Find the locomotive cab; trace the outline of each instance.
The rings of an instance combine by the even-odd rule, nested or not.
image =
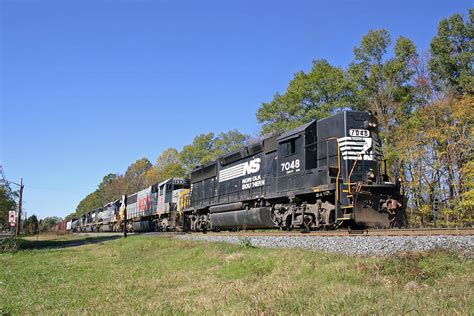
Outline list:
[[[170,178],[158,184],[158,190],[159,194],[158,203],[160,204],[171,203],[173,198],[173,192],[189,188],[189,184],[187,180],[183,178]]]
[[[165,231],[170,229],[174,229],[181,222],[181,218],[184,207],[183,202],[185,201],[183,197],[189,193],[189,180],[182,178],[170,178],[158,184],[158,194],[157,213],[159,217],[155,221],[156,229]]]
[[[277,156],[278,163],[277,174],[277,192],[289,192],[290,198],[293,194],[291,192],[297,190],[300,195],[305,188],[312,187],[318,183],[313,170],[316,166],[314,156],[314,152],[311,147],[314,142],[316,127],[316,122],[312,121],[295,129],[283,134],[277,139],[278,143]]]

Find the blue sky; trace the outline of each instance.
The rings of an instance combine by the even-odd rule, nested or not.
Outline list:
[[[369,29],[387,28],[394,38],[402,35],[411,38],[420,50],[427,50],[440,20],[456,13],[466,14],[473,1],[188,1],[139,1],[113,0],[54,1],[0,0],[1,17],[0,110],[0,159],[8,179],[18,182],[23,176],[25,184],[25,208],[28,214],[64,216],[72,212],[83,197],[94,190],[105,174],[112,172],[123,173],[129,164],[141,157],[148,157],[153,163],[162,151],[169,147],[181,148],[190,143],[195,135],[212,131],[216,133],[236,128],[248,134],[259,134],[255,113],[262,102],[270,101],[276,91],[284,91],[295,72],[310,69],[312,60],[323,58],[335,65],[346,67],[353,57],[352,49]]]

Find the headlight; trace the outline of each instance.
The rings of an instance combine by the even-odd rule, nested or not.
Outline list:
[[[376,177],[375,173],[373,169],[370,169],[367,174],[367,177],[369,181],[375,182],[376,178]]]
[[[364,121],[364,128],[370,130],[375,130],[377,127],[377,120],[375,119],[369,119],[371,120]]]

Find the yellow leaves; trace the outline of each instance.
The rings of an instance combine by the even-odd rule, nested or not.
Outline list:
[[[445,98],[417,108],[403,125],[394,130],[395,147],[400,152],[400,156],[403,163],[402,167],[407,177],[405,184],[408,193],[413,201],[423,201],[417,211],[423,216],[430,214],[432,208],[431,203],[434,195],[445,200],[443,213],[453,215],[461,221],[472,221],[468,215],[473,213],[474,205],[474,144],[474,96],[465,96],[461,98]]]

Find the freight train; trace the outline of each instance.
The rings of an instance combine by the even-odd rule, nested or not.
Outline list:
[[[121,231],[125,227],[130,231],[163,231],[172,230],[199,231],[272,228],[289,229],[299,228],[305,231],[320,229],[332,229],[344,226],[389,228],[406,226],[405,208],[406,199],[401,192],[401,179],[391,180],[387,173],[386,161],[383,159],[376,115],[369,112],[343,111],[327,118],[316,120],[280,134],[270,136],[195,168],[191,173],[190,179],[172,178],[94,210],[73,221],[70,226],[73,231]]]

